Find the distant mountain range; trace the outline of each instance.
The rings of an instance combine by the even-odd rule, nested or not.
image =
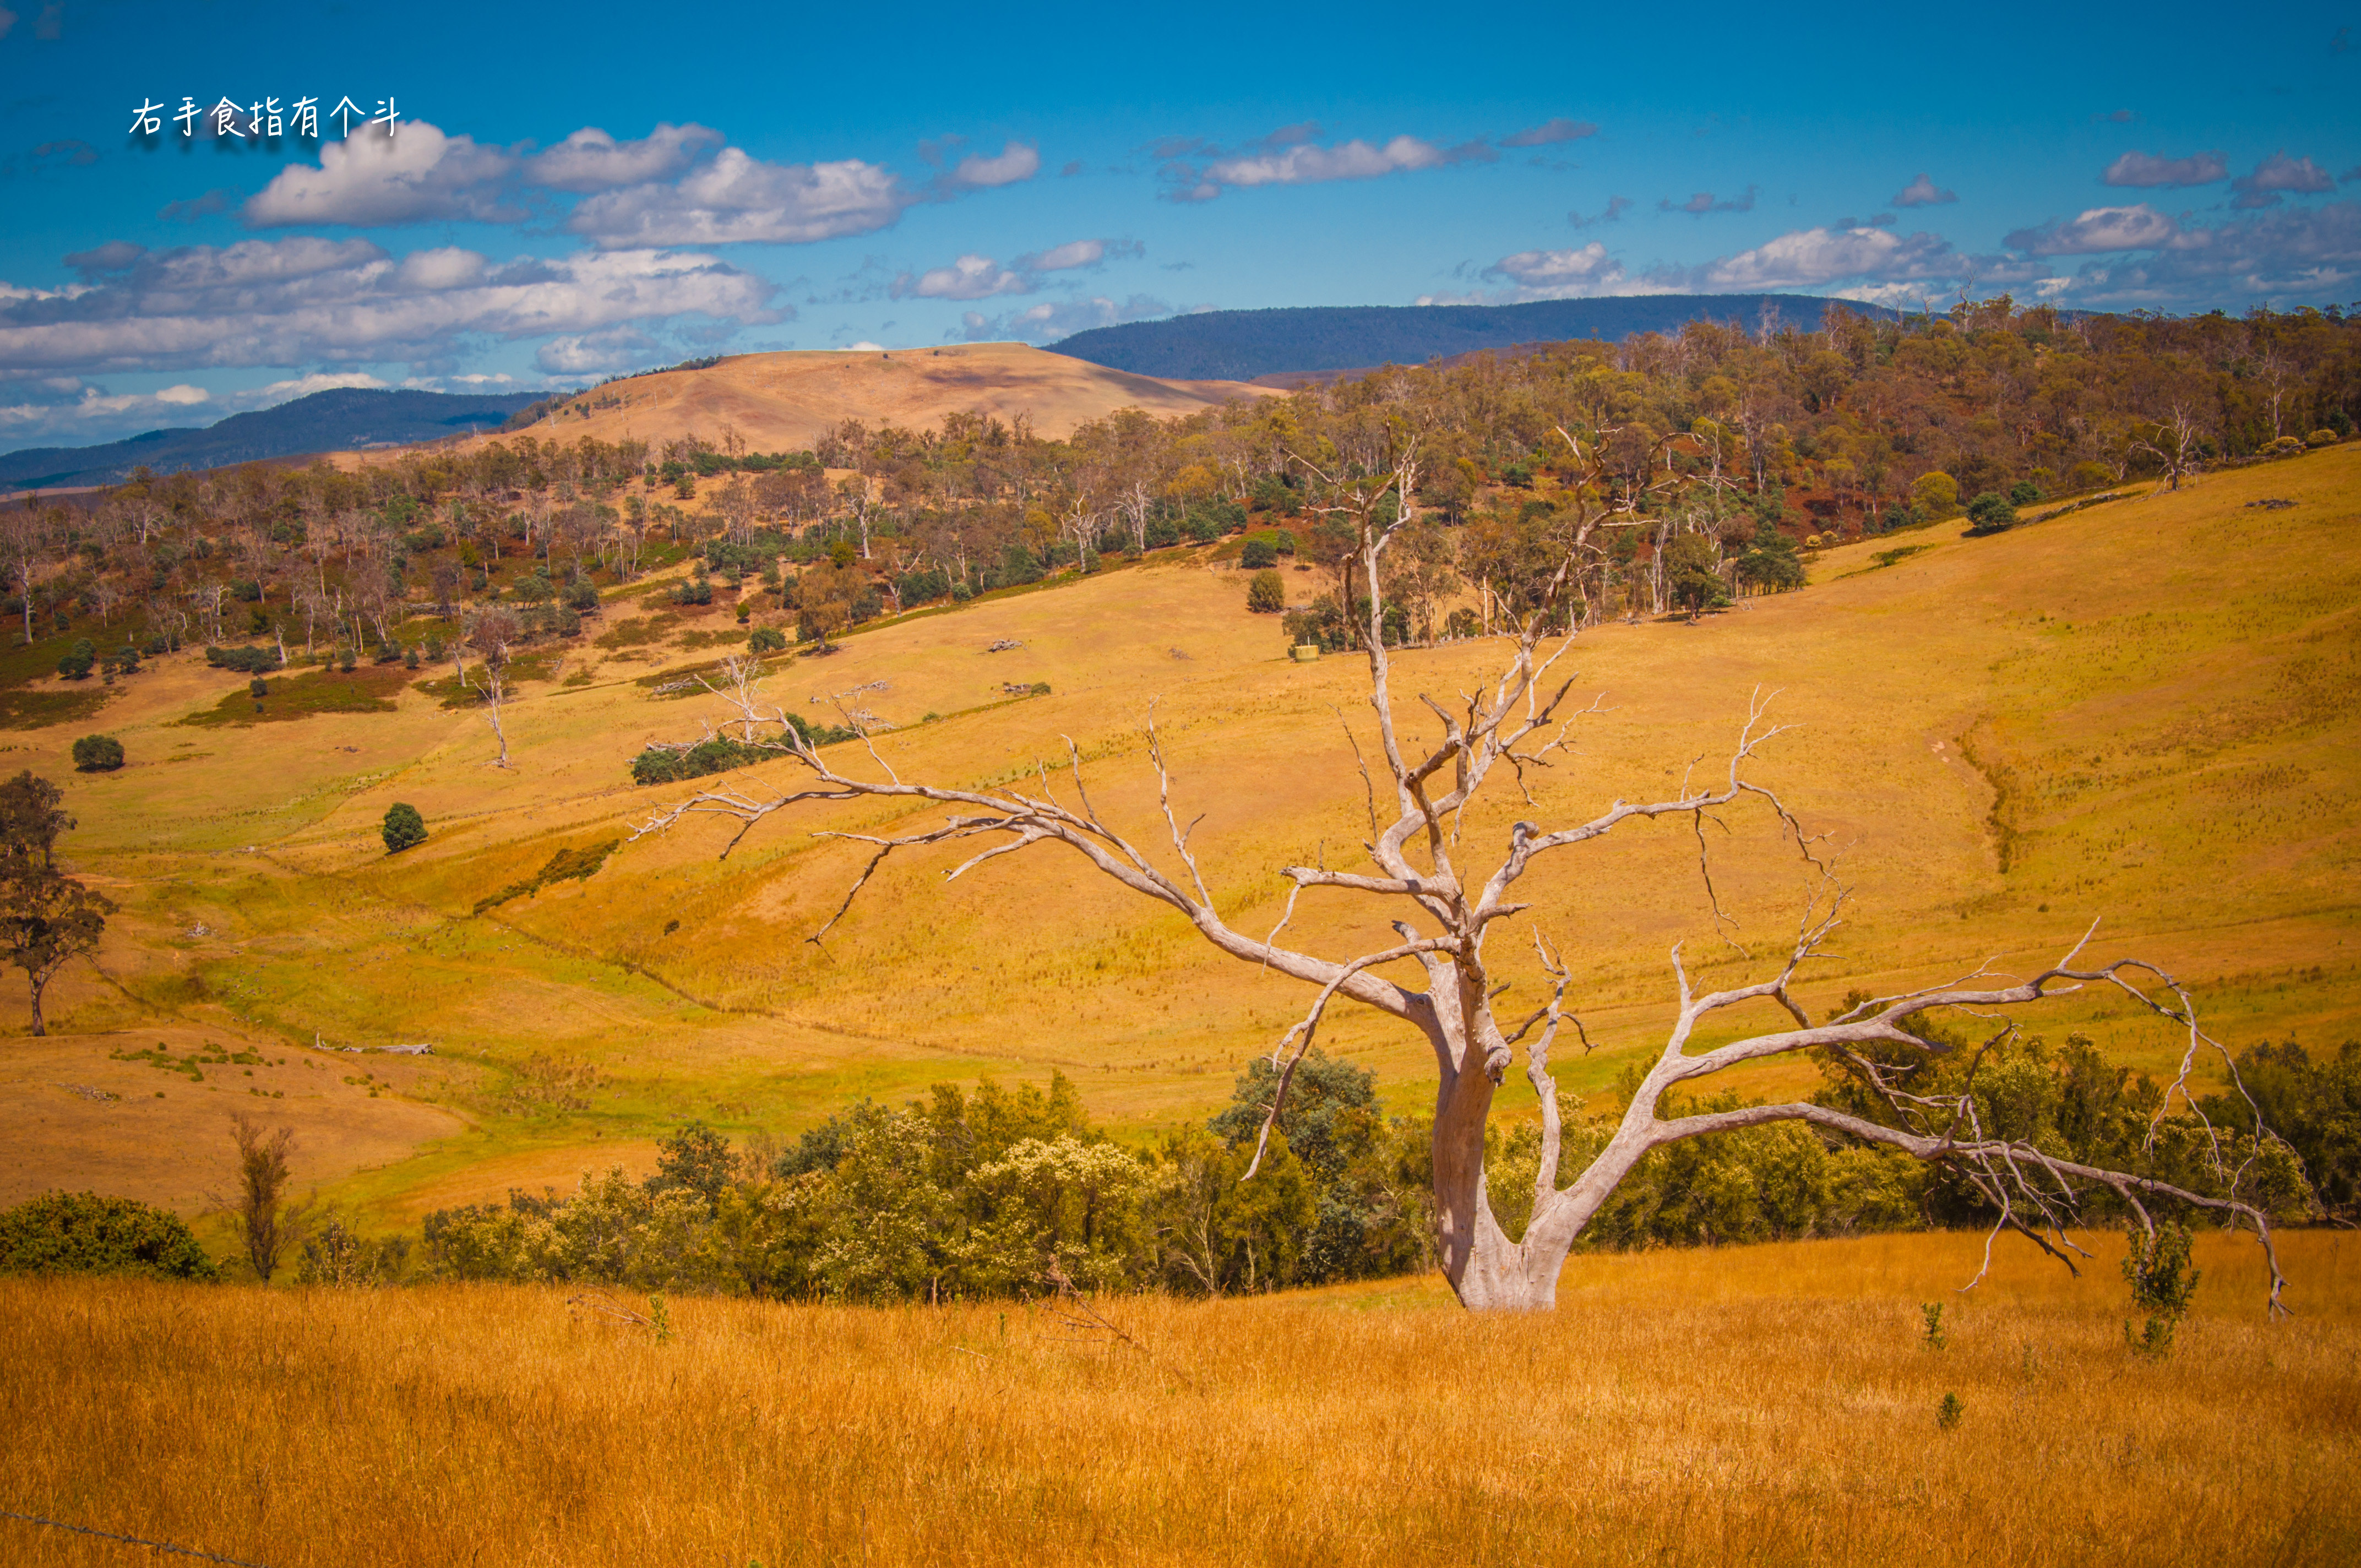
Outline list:
[[[1808,296],[1757,295],[1666,295],[1547,302],[1503,306],[1313,307],[1211,312],[1084,331],[1049,346],[1052,351],[1117,369],[1167,379],[1245,381],[1276,374],[1356,369],[1389,364],[1422,365],[1430,359],[1539,342],[1583,338],[1618,341],[1642,332],[1673,333],[1693,320],[1721,320],[1754,330],[1772,312],[1780,324],[1815,331],[1830,304],[1877,317],[1894,314],[1879,307]]]
[[[510,416],[541,400],[534,394],[481,396],[409,390],[345,389],[319,392],[261,411],[233,415],[208,427],[158,430],[101,446],[27,448],[0,455],[0,485],[8,488],[82,487],[117,483],[142,464],[160,474],[375,445],[431,441],[504,423]]]

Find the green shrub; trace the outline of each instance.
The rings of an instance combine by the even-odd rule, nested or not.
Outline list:
[[[1251,536],[1244,543],[1239,559],[1241,568],[1248,570],[1259,570],[1272,568],[1277,565],[1278,554],[1274,543],[1266,536]]]
[[[2187,1225],[2167,1221],[2157,1225],[2152,1234],[2134,1234],[2121,1268],[2131,1292],[2135,1309],[2148,1313],[2142,1333],[2135,1335],[2127,1321],[2124,1330],[2127,1344],[2137,1353],[2160,1357],[2169,1353],[2176,1327],[2187,1312],[2201,1274],[2191,1266],[2193,1237]]]
[[[416,808],[405,803],[396,803],[389,807],[381,825],[381,836],[389,854],[400,852],[424,841],[428,835],[423,817]]]
[[[77,680],[87,678],[96,664],[97,657],[93,644],[87,639],[78,639],[71,644],[68,652],[59,660],[57,666],[60,674],[64,678]]]
[[[211,1281],[218,1277],[216,1267],[182,1221],[170,1212],[130,1199],[51,1192],[0,1213],[0,1273],[60,1273],[107,1274]]]
[[[772,627],[758,627],[752,631],[749,638],[749,651],[756,654],[782,652],[787,647],[787,639],[782,630]]]
[[[1986,492],[1975,498],[1968,506],[1967,512],[1971,523],[1969,533],[1975,536],[1991,535],[2014,527],[2019,520],[2007,497],[1996,492]]]
[[[269,647],[247,647],[227,648],[210,646],[205,650],[207,665],[255,675],[267,674],[280,667],[280,660],[275,650]]]
[[[1286,609],[1284,581],[1276,570],[1267,568],[1257,572],[1249,584],[1246,601],[1250,612],[1263,614],[1281,613]]]
[[[2044,499],[2041,488],[2030,479],[2017,481],[2008,492],[2008,499],[2012,506],[2022,507],[2037,504]]]
[[[77,739],[71,749],[74,762],[79,772],[115,771],[125,765],[125,751],[120,741],[110,736],[92,735]]]

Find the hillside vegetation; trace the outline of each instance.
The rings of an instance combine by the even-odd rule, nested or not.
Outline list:
[[[630,839],[663,789],[634,789],[625,765],[647,740],[693,739],[722,705],[659,676],[721,611],[671,609],[661,579],[600,618],[650,626],[649,641],[585,642],[533,667],[508,717],[517,766],[499,771],[482,718],[412,685],[385,712],[320,712],[299,722],[187,728],[242,678],[172,655],[117,687],[104,718],[132,760],[115,773],[72,774],[62,729],[24,734],[20,761],[65,784],[82,825],[69,850],[125,906],[94,976],[60,981],[49,1058],[10,1057],[19,1079],[14,1192],[144,1170],[129,1191],[188,1200],[225,1156],[220,1107],[255,1087],[302,1115],[297,1169],[381,1220],[572,1180],[588,1166],[647,1168],[653,1132],[695,1116],[736,1134],[790,1134],[862,1093],[895,1101],[934,1081],[1069,1074],[1098,1119],[1137,1129],[1202,1119],[1294,1014],[1298,997],[1060,862],[1003,863],[943,888],[940,860],[891,864],[823,948],[807,944],[859,869],[855,850],[801,830],[892,825],[876,812],[819,809],[718,860],[719,832]],[[1857,925],[1811,992],[1826,1006],[1850,989],[2056,956],[2100,916],[2109,949],[2146,953],[2195,982],[2208,1018],[2235,1044],[2293,1036],[2319,1049],[2361,1034],[2349,884],[2356,847],[2351,690],[2361,448],[2345,447],[1977,539],[1930,529],[1896,557],[1877,539],[1821,553],[1812,587],[1703,620],[1608,624],[1581,634],[1580,685],[1607,696],[1573,763],[1535,783],[1538,812],[1558,817],[1653,787],[1727,743],[1751,689],[1773,685],[1791,722],[1765,775],[1845,850]],[[1079,745],[1101,807],[1137,824],[1155,809],[1141,732],[1152,696],[1183,808],[1208,813],[1196,842],[1218,894],[1246,926],[1277,919],[1286,861],[1349,862],[1363,809],[1339,711],[1356,713],[1362,679],[1350,659],[1292,663],[1220,549],[1184,551],[865,631],[766,676],[788,707],[824,716],[836,692],[899,725],[875,745],[905,775],[1004,779]],[[1740,970],[1734,953],[1717,958],[1686,831],[1637,836],[1545,889],[1536,918],[1573,958],[1596,1054],[1571,1065],[1573,1083],[1609,1110],[1617,1071],[1669,1015],[1668,948],[1686,938],[1708,979]],[[266,1063],[188,1082],[109,1055],[169,1016],[179,1037],[267,1042]],[[1724,896],[1752,932],[1789,923],[1800,889],[1764,841],[1718,849]],[[1338,1015],[1327,1048],[1373,1069],[1396,1109],[1419,1108],[1425,1046],[1374,1019]],[[2180,1043],[2096,996],[2049,1011],[2041,1027],[2088,1032],[2118,1061],[2161,1071]],[[1397,692],[1457,690],[1490,663],[1480,639],[1400,654]],[[477,907],[568,852],[610,846],[595,873]],[[1294,928],[1324,951],[1360,940],[1339,907],[1307,900]],[[428,841],[388,858],[376,828],[395,799],[424,814]],[[299,1047],[433,1042],[431,1057],[339,1056]],[[731,775],[748,788],[785,782],[785,762]]]
[[[296,1169],[372,1225],[653,1161],[655,1137],[696,1117],[739,1139],[790,1136],[863,1094],[895,1104],[936,1082],[1071,1078],[1095,1124],[1134,1139],[1204,1121],[1302,1004],[1291,987],[1205,950],[1181,923],[1056,860],[998,862],[945,888],[943,856],[897,857],[821,945],[862,852],[812,831],[907,829],[918,817],[873,806],[818,807],[724,848],[719,830],[633,836],[692,772],[767,791],[793,771],[711,742],[721,655],[770,646],[762,686],[854,765],[955,782],[1009,783],[1076,751],[1101,808],[1136,830],[1158,819],[1144,744],[1149,701],[1217,900],[1243,929],[1277,922],[1286,862],[1351,865],[1367,825],[1355,745],[1370,742],[1327,501],[1307,462],[1346,462],[1389,421],[1424,421],[1421,520],[1389,583],[1399,715],[1412,733],[1499,658],[1488,627],[1520,614],[1579,636],[1569,667],[1602,707],[1578,723],[1576,753],[1462,824],[1479,835],[1662,791],[1728,745],[1758,687],[1787,723],[1763,774],[1837,848],[1855,900],[1839,956],[1809,975],[1809,1001],[2058,957],[2088,928],[2180,974],[2234,1047],[2291,1038],[2327,1056],[2354,1036],[2354,523],[2361,448],[2335,437],[2353,391],[2355,327],[2337,316],[2075,323],[1997,303],[1928,323],[1856,320],[1759,343],[1721,328],[1385,377],[1162,421],[1124,411],[1055,440],[973,413],[925,431],[840,420],[812,450],[522,435],[368,466],[147,478],[74,507],[2,515],[23,641],[0,655],[0,691],[21,763],[67,787],[72,861],[120,907],[95,971],[69,970],[49,1011],[71,1035],[8,1057],[9,1190],[86,1180],[191,1207],[220,1183],[224,1099],[262,1098],[302,1131]],[[1736,974],[1794,921],[1804,889],[1757,824],[1709,846],[1734,929],[1716,927],[1686,830],[1638,830],[1536,879],[1532,924],[1568,953],[1593,1052],[1561,1062],[1588,1119],[1618,1109],[1620,1074],[1665,1027],[1674,942],[1708,981]],[[1323,1039],[1407,1115],[1429,1094],[1424,1044],[1370,1017],[1339,1013]],[[2103,995],[2051,1007],[2035,1026],[2162,1077],[2180,1046]],[[1365,951],[1353,910],[1312,896],[1290,928],[1316,951]],[[1537,598],[1577,520],[1604,517],[1558,598]],[[1747,1096],[1818,1089],[1800,1062],[1736,1077]],[[95,731],[120,741],[127,766],[73,773],[71,744]],[[425,841],[390,856],[379,828],[397,802],[423,815]],[[179,1069],[210,1041],[261,1059]],[[508,768],[483,696],[498,664]],[[1264,572],[1285,612],[1248,609]]]

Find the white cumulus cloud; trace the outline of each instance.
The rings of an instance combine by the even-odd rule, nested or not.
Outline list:
[[[1002,294],[1028,292],[1032,285],[1016,271],[1005,269],[991,258],[972,254],[961,256],[950,266],[934,268],[917,274],[905,273],[896,279],[890,291],[893,298],[910,297],[972,301]]]
[[[643,183],[591,195],[575,209],[565,227],[603,247],[619,249],[749,242],[802,243],[872,232],[891,225],[916,199],[892,170],[856,159],[793,166],[759,161],[738,148],[729,148],[675,184]]]
[[[515,221],[523,212],[502,200],[504,186],[516,169],[517,159],[501,149],[481,146],[467,136],[447,136],[430,122],[405,122],[393,136],[368,130],[322,146],[319,165],[295,164],[284,169],[241,209],[247,224],[255,227],[324,225],[370,226],[446,220]]]
[[[1011,140],[1005,144],[1002,153],[992,158],[973,154],[961,159],[945,179],[948,185],[962,189],[992,189],[1031,179],[1039,170],[1041,160],[1036,148]]]
[[[686,170],[704,148],[722,142],[721,133],[693,123],[679,126],[661,122],[645,139],[620,142],[602,128],[588,127],[577,130],[557,145],[527,159],[523,173],[529,182],[544,188],[584,194],[673,178]]]
[[[2004,241],[2011,247],[2037,257],[2103,253],[2159,247],[2172,244],[2180,231],[2175,220],[2143,203],[2127,206],[2088,209],[2070,220],[2058,220],[2009,233]]]
[[[1216,197],[1224,190],[1380,178],[1394,173],[1439,168],[1461,162],[1495,160],[1498,155],[1483,142],[1471,142],[1449,148],[1410,135],[1399,135],[1380,144],[1357,137],[1327,146],[1312,140],[1321,127],[1308,123],[1283,128],[1239,151],[1225,154],[1194,142],[1173,142],[1157,149],[1159,155],[1171,154],[1160,171],[1176,201],[1205,201]],[[1186,159],[1193,153],[1208,159],[1202,165]]]
[[[690,252],[589,251],[555,259],[522,258],[501,265],[456,247],[423,252],[400,262],[368,241],[301,237],[146,254],[128,270],[71,295],[0,289],[0,378],[70,370],[81,375],[218,366],[290,366],[445,358],[470,335],[514,339],[587,333],[685,315],[750,325],[782,319],[770,302],[778,286],[707,255]]]

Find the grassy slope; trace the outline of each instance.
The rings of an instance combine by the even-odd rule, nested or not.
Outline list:
[[[516,770],[495,772],[484,723],[412,689],[394,711],[209,730],[172,723],[218,700],[229,678],[180,666],[140,676],[106,713],[135,765],[95,779],[67,773],[72,727],[31,733],[23,763],[64,779],[82,825],[71,848],[126,907],[99,979],[62,981],[53,1026],[93,1033],[157,1021],[273,1041],[436,1041],[438,1071],[416,1086],[467,1123],[409,1157],[339,1179],[330,1190],[382,1217],[566,1174],[683,1116],[791,1130],[849,1094],[900,1095],[937,1078],[1071,1072],[1097,1113],[1135,1127],[1202,1115],[1308,998],[1287,984],[1211,955],[1178,920],[1039,850],[942,886],[943,855],[889,864],[823,949],[803,942],[842,896],[859,856],[809,829],[909,828],[926,817],[874,806],[816,809],[761,828],[724,862],[716,823],[625,845],[599,874],[469,918],[477,899],[534,872],[556,851],[624,835],[659,795],[627,786],[622,762],[649,738],[693,736],[718,702],[651,697],[643,649],[584,649],[511,709]],[[1809,589],[1692,625],[1615,626],[1585,636],[1567,662],[1609,710],[1580,721],[1576,757],[1464,825],[1471,845],[1499,843],[1511,818],[1561,819],[1677,786],[1691,759],[1719,756],[1757,685],[1792,724],[1759,771],[1842,850],[1856,922],[1806,994],[1816,1004],[1994,961],[2019,968],[2059,954],[2101,916],[2100,950],[2146,954],[2200,984],[2205,1012],[2237,1043],[2290,1035],[2318,1047],[2361,1034],[2351,872],[2361,841],[2353,727],[2361,447],[2348,446],[1977,541],[1929,530],[1921,553],[1879,569],[1873,544],[1828,552]],[[1242,576],[1196,562],[1153,565],[868,632],[774,675],[773,695],[818,717],[828,694],[885,680],[855,702],[911,726],[879,743],[904,776],[1003,781],[1077,742],[1101,809],[1152,843],[1159,828],[1141,729],[1151,696],[1201,857],[1225,911],[1253,930],[1277,920],[1282,862],[1353,863],[1367,823],[1338,711],[1371,743],[1360,665],[1280,662],[1276,625],[1244,613]],[[1570,951],[1597,1053],[1568,1065],[1575,1087],[1595,1095],[1668,1018],[1672,944],[1713,980],[1746,967],[1714,934],[1687,825],[1632,829],[1530,878],[1536,920]],[[1805,883],[1758,813],[1714,839],[1718,884],[1757,952],[1790,928]],[[1340,1015],[1326,1042],[1375,1066],[1404,1109],[1426,1094],[1422,1046],[1379,1018]],[[2096,996],[2056,1006],[2038,1027],[2088,1029],[2126,1061],[2162,1070],[2174,1039]],[[1396,684],[1415,732],[1414,694],[1467,688],[1498,651],[1479,642],[1403,655]],[[1305,901],[1292,929],[1310,947],[1342,952],[1382,931],[1334,894]],[[520,1064],[542,1053],[603,1074],[586,1112],[518,1090]],[[374,825],[397,798],[426,814],[430,842],[389,861]],[[1809,1070],[1787,1066],[1739,1083],[1752,1094],[1809,1088]],[[1528,944],[1521,919],[1494,946],[1512,974]],[[1002,683],[1038,680],[1055,695],[1003,703]],[[345,1167],[325,1131],[313,1140],[323,1179]],[[12,1186],[75,1179],[67,1157]],[[785,784],[780,765],[736,782]]]
[[[9,1509],[291,1568],[366,1559],[385,1568],[448,1563],[1484,1564],[1646,1563],[2122,1565],[2346,1563],[2361,1550],[2354,1424],[2361,1247],[2324,1231],[2286,1239],[2299,1317],[2267,1324],[2252,1242],[2209,1234],[2197,1254],[2205,1281],[2169,1363],[2127,1353],[2114,1236],[2079,1280],[2019,1245],[1970,1294],[1981,1238],[1948,1234],[1581,1258],[1554,1314],[1467,1316],[1430,1278],[1200,1304],[1146,1297],[1099,1303],[1131,1343],[1019,1303],[881,1310],[675,1299],[673,1343],[567,1304],[567,1287],[278,1291],[81,1280],[0,1280],[0,1421],[42,1436],[11,1453]],[[0,1519],[7,1561],[33,1567],[129,1562],[123,1547]],[[1943,1301],[1948,1347],[1924,1349],[1919,1302]],[[1954,1431],[1938,1426],[1946,1394],[1962,1407]]]
[[[951,412],[982,411],[1006,422],[1023,414],[1042,435],[1062,438],[1082,423],[1129,406],[1164,416],[1191,413],[1224,400],[1268,394],[1239,383],[1158,380],[1009,342],[878,353],[787,351],[736,356],[711,368],[634,377],[588,392],[567,406],[573,411],[533,426],[530,433],[541,440],[664,441],[696,433],[718,444],[724,425],[734,426],[754,451],[810,450],[830,426],[846,420],[928,430]]]

